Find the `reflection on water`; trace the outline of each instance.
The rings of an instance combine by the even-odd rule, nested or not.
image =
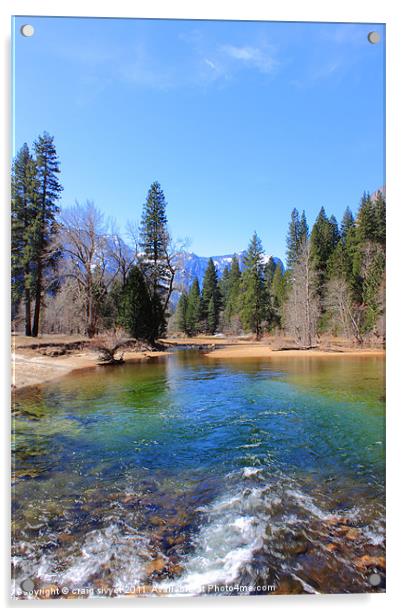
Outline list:
[[[192,353],[181,353],[145,363],[98,368],[75,374],[50,384],[23,392],[17,396],[14,414],[13,556],[14,594],[28,577],[37,588],[53,586],[86,587],[94,593],[120,594],[135,591],[136,585],[146,585],[145,591],[170,592],[173,584],[189,593],[220,592],[214,585],[230,585],[224,592],[236,593],[236,583],[248,586],[247,592],[266,592],[267,584],[284,593],[377,591],[384,589],[384,364],[379,357],[280,358],[272,360],[218,361]],[[379,586],[369,584],[373,572],[381,575]]]

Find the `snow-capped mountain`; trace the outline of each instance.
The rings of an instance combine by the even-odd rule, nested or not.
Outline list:
[[[176,256],[175,262],[176,272],[174,284],[176,290],[172,293],[171,303],[175,306],[180,295],[180,291],[184,290],[188,291],[193,281],[197,277],[201,288],[205,272],[209,261],[209,257],[205,257],[199,256],[191,252],[183,252]],[[240,266],[240,270],[244,270],[244,259],[247,251],[241,251],[243,252],[226,255],[213,256],[211,257],[217,270],[218,278],[222,276],[225,267],[230,266],[233,256],[237,256]],[[284,270],[282,261],[276,257],[272,257],[275,263],[281,265]],[[270,255],[264,255],[264,263],[267,263],[270,258]]]

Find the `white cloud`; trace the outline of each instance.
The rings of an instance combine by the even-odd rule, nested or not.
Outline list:
[[[163,56],[150,39],[142,37],[133,42],[116,44],[111,50],[98,44],[68,48],[62,51],[71,61],[81,65],[89,91],[96,83],[97,88],[91,92],[91,98],[97,94],[99,86],[103,89],[112,86],[113,82],[119,81],[132,86],[160,90],[167,90],[184,86],[198,86],[203,87],[214,84],[221,85],[234,79],[240,70],[252,70],[267,75],[273,73],[279,64],[275,57],[276,50],[265,41],[249,41],[244,44],[238,44],[216,40],[213,41],[197,29],[178,36],[178,40],[183,46],[182,55],[171,55],[168,50]],[[171,48],[175,51],[177,43]]]
[[[311,75],[311,81],[318,81],[324,79],[330,78],[334,74],[342,69],[342,62],[340,58],[330,61],[324,64],[320,67],[314,70]]]
[[[264,47],[242,46],[228,45],[228,44],[221,47],[222,53],[233,60],[242,62],[246,66],[252,67],[264,73],[270,73],[277,67],[278,63],[276,59],[274,58],[271,50]]]
[[[213,70],[217,70],[218,68],[215,63],[210,60],[207,58],[204,59],[205,64],[211,68]]]

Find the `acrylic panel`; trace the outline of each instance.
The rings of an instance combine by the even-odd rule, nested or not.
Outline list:
[[[12,446],[12,597],[21,600],[38,599],[342,593],[385,592],[385,24],[311,23],[28,17],[13,17],[13,138],[11,196],[11,256],[13,371]]]

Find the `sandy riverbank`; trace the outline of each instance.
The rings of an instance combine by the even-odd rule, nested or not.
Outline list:
[[[329,347],[306,350],[291,349],[287,350],[276,349],[273,344],[269,344],[265,341],[257,342],[246,339],[207,337],[202,336],[189,339],[167,339],[163,341],[166,345],[167,351],[128,351],[123,355],[127,362],[146,361],[150,358],[166,355],[173,351],[176,346],[198,346],[203,347],[203,356],[208,359],[244,359],[261,358],[274,359],[290,357],[315,357],[354,356],[384,356],[386,352],[382,349],[359,349],[343,346],[333,345]],[[39,349],[32,349],[32,338],[20,336],[13,338],[12,368],[12,386],[14,391],[27,387],[36,385],[57,379],[76,370],[94,367],[98,364],[98,353],[87,349],[73,350],[65,354],[56,356],[48,356],[41,353]],[[78,342],[78,338],[63,336],[38,338],[38,343],[66,344]]]
[[[98,354],[88,351],[55,357],[47,357],[31,350],[19,349],[12,353],[12,387],[14,391],[19,390],[25,387],[33,386],[55,380],[76,370],[95,367],[98,362]],[[126,352],[124,357],[126,361],[143,361],[149,358],[167,354],[166,352],[147,352]]]
[[[241,346],[233,345],[222,348],[218,348],[206,353],[205,356],[213,358],[239,359],[254,358],[272,358],[295,357],[314,357],[355,356],[371,356],[376,355],[381,356],[385,356],[385,351],[380,349],[353,349],[331,350],[322,350],[318,349],[304,350],[293,349],[289,350],[274,350],[269,347],[256,344],[246,344]]]
[[[199,336],[192,338],[174,338],[163,340],[166,344],[174,346],[187,345],[201,346],[204,356],[213,358],[232,359],[294,357],[316,357],[351,356],[384,356],[386,351],[382,348],[358,348],[350,346],[350,342],[342,339],[326,338],[318,348],[309,349],[285,348],[292,346],[292,341],[288,339],[279,340],[274,338],[268,338],[258,341],[246,337],[236,338],[230,338],[207,336]]]

